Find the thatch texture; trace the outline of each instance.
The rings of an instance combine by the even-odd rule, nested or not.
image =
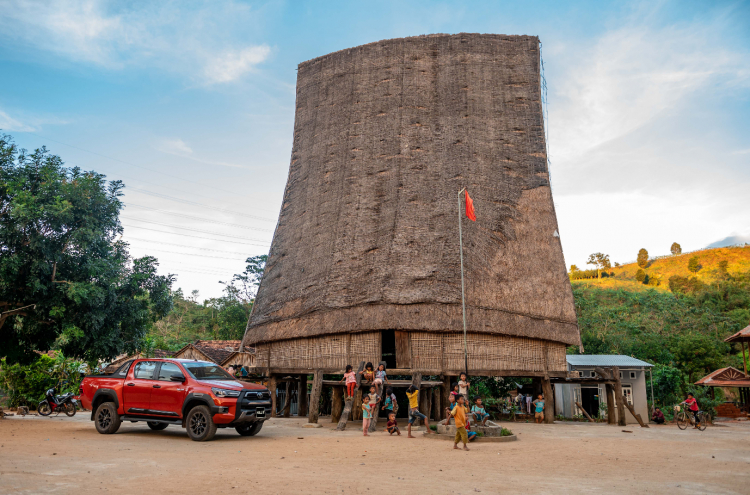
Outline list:
[[[467,288],[468,327],[470,332],[541,339],[566,344],[580,343],[572,293],[566,273],[549,182],[541,100],[538,37],[460,34],[387,40],[333,53],[299,65],[293,150],[283,204],[266,267],[245,338],[246,345],[289,339],[387,329],[435,332],[462,332],[461,293],[457,215],[457,191],[466,186],[474,199],[478,222],[464,221],[464,246]]]

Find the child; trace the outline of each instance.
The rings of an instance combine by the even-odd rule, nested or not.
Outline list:
[[[369,436],[368,431],[370,425],[371,419],[371,413],[372,409],[370,405],[369,401],[363,400],[362,405],[363,429],[363,436]]]
[[[475,421],[482,424],[484,427],[489,416],[489,415],[483,406],[481,397],[475,397],[475,403],[472,407],[471,411]]]
[[[397,406],[396,397],[393,391],[390,387],[386,391],[386,396],[384,404],[381,409],[383,410],[387,410],[387,414],[396,413],[397,411]]]
[[[373,365],[371,362],[367,362],[364,370],[359,372],[359,374],[363,374],[363,379],[372,383],[375,379],[375,375],[373,369]]]
[[[416,438],[411,435],[411,430],[413,422],[417,419],[422,419],[426,428],[425,434],[427,435],[432,434],[427,417],[419,411],[418,406],[419,389],[411,385],[407,390],[406,394],[409,400],[409,418],[407,430],[408,433],[407,438]]]
[[[467,379],[467,375],[465,373],[461,373],[459,379],[458,385],[459,389],[458,393],[464,396],[468,400],[469,394],[468,396],[468,391],[470,384]]]
[[[346,384],[347,398],[351,398],[353,397],[356,385],[356,374],[353,370],[352,365],[347,365],[345,373],[343,377],[339,383],[346,379]]]
[[[396,418],[395,413],[391,412],[388,415],[388,420],[386,426],[386,430],[391,436],[395,432],[400,437],[400,430],[399,430]]]
[[[473,441],[477,438],[477,432],[475,432],[471,431],[470,423],[467,418],[467,420],[466,427],[468,440],[470,444]]]
[[[375,373],[375,378],[372,383],[377,386],[384,383],[388,383],[386,369],[384,364],[380,364],[377,371]]]
[[[456,403],[456,395],[450,392],[449,397],[449,404],[447,408],[446,406],[446,418],[443,424],[447,426],[450,422],[452,409],[455,407]]]
[[[371,408],[371,413],[374,408],[375,408],[376,404],[380,401],[380,397],[376,392],[376,388],[373,384],[370,388],[370,393],[368,394],[369,400],[369,404]]]
[[[459,390],[459,384],[454,382],[452,385],[452,390],[450,394],[451,395],[453,396],[454,401],[458,401],[457,400],[458,395],[460,395]]]
[[[545,402],[542,394],[539,394],[537,400],[533,401],[535,408],[535,423],[542,423],[544,419],[544,408]]]
[[[451,412],[451,415],[455,418],[456,432],[454,440],[454,449],[459,449],[457,447],[459,440],[464,444],[463,449],[467,451],[469,450],[467,446],[468,440],[468,436],[466,428],[467,418],[467,412],[463,395],[459,395],[456,405]]]

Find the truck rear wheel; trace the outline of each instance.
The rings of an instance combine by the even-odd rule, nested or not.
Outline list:
[[[102,434],[113,434],[118,430],[121,424],[121,421],[114,403],[110,402],[105,402],[98,407],[95,414],[95,425],[98,432]]]
[[[212,418],[209,408],[202,405],[192,408],[187,416],[186,421],[187,431],[190,438],[195,441],[207,441],[212,439],[216,432],[217,427]]]
[[[262,421],[251,423],[246,423],[235,427],[236,431],[242,436],[253,436],[257,434],[261,429],[263,425]]]

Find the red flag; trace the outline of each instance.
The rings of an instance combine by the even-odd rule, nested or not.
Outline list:
[[[471,221],[476,221],[476,217],[472,199],[470,197],[468,191],[465,191],[465,209],[466,215]]]

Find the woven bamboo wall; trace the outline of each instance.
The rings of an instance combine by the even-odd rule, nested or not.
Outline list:
[[[295,339],[258,345],[256,349],[256,366],[260,368],[269,367],[283,369],[299,369],[310,370],[314,369],[343,370],[347,364],[356,364],[363,360],[375,362],[380,361],[381,349],[381,332],[366,332],[354,334]]]

